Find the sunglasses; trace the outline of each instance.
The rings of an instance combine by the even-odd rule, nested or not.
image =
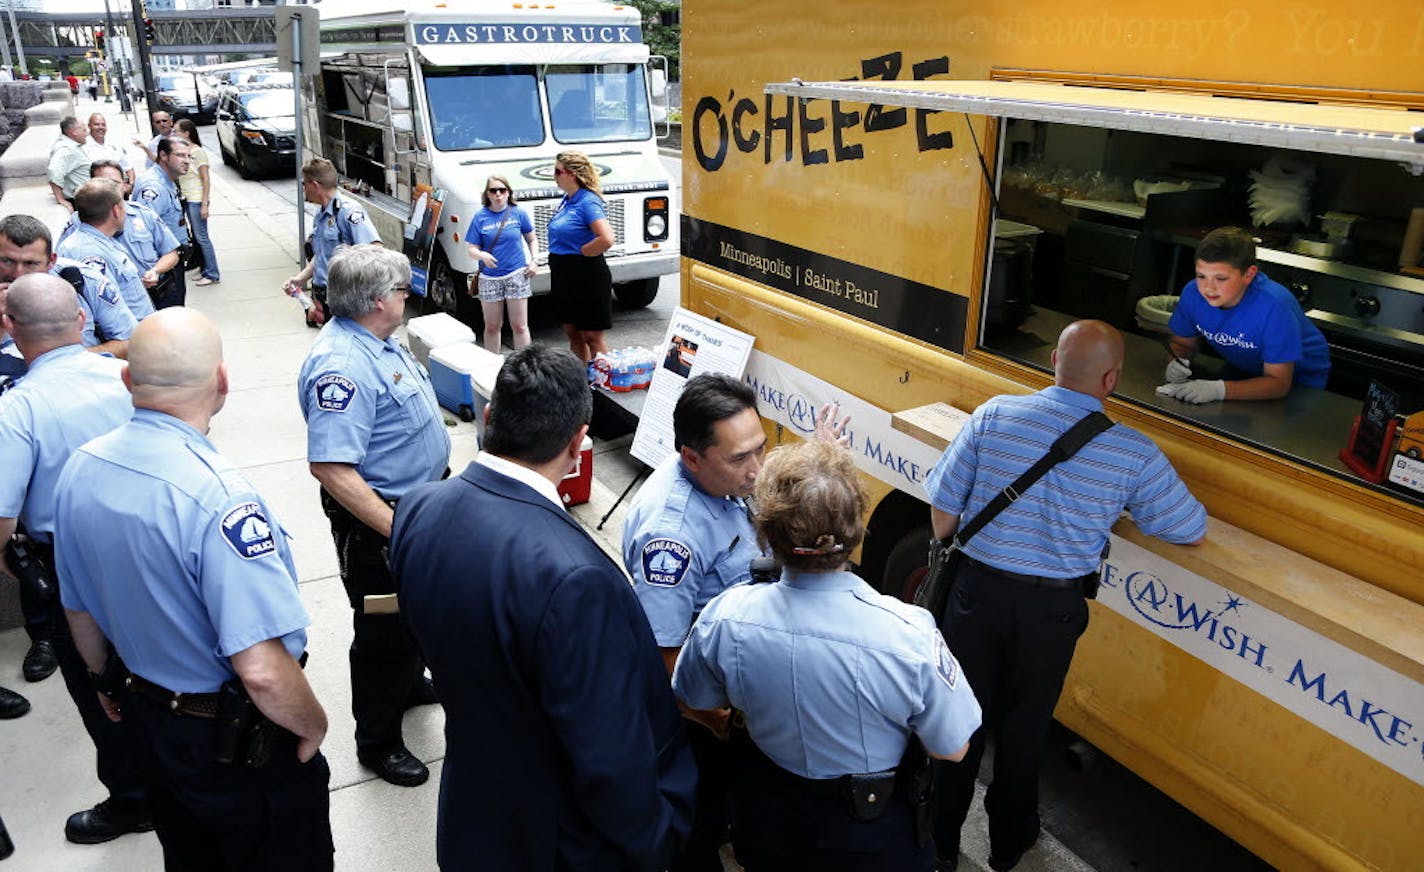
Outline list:
[[[507,194],[509,191],[509,189],[505,187],[492,187],[487,189],[487,193],[492,194]]]
[[[555,166],[554,171],[555,176],[559,176],[572,175],[568,170]]]

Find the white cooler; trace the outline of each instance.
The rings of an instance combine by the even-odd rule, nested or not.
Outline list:
[[[476,338],[471,328],[450,315],[444,312],[413,318],[406,324],[407,347],[415,358],[428,367],[431,350],[447,345],[473,342]]]

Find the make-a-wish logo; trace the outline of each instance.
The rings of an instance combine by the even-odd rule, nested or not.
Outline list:
[[[816,410],[814,404],[802,395],[794,393],[788,396],[786,410],[789,422],[796,430],[808,434],[814,432],[816,421]]]
[[[1179,591],[1174,590],[1159,576],[1147,570],[1125,571],[1123,567],[1108,562],[1103,569],[1103,588],[1120,589],[1127,604],[1146,621],[1166,630],[1192,632],[1269,672],[1274,670],[1264,662],[1268,646],[1254,639],[1240,626],[1247,603],[1229,592],[1223,591],[1223,598],[1208,606]]]

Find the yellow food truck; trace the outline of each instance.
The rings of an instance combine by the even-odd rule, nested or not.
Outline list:
[[[873,496],[861,571],[888,593],[913,587],[929,535],[923,480],[965,414],[994,394],[1031,392],[1052,383],[1050,355],[1061,328],[1076,318],[1104,318],[1125,332],[1128,358],[1108,415],[1147,434],[1161,447],[1212,516],[1208,540],[1197,549],[1164,545],[1119,522],[1099,594],[1056,714],[1063,723],[1280,869],[1424,869],[1424,498],[1417,435],[1401,422],[1424,409],[1424,175],[1424,5],[1393,0],[1348,7],[1326,0],[1208,0],[1176,7],[1115,0],[990,2],[789,0],[772,4],[684,0],[682,290],[684,306],[756,337],[747,373],[774,441],[809,433],[817,404],[836,399],[853,414],[852,448]],[[1228,224],[1253,228],[1261,271],[1287,287],[1330,345],[1331,375],[1325,388],[1297,388],[1281,400],[1190,405],[1155,393],[1169,360],[1164,324],[1194,268],[1194,246],[1208,230]]]

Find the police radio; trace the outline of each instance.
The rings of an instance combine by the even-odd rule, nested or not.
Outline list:
[[[56,595],[56,587],[46,568],[34,550],[28,537],[16,534],[5,545],[6,557],[17,579],[39,603],[50,603]]]

